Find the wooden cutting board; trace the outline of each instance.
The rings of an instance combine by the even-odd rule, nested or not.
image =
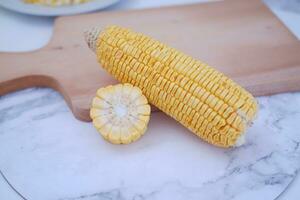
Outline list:
[[[80,120],[89,121],[89,109],[91,100],[98,88],[117,82],[112,77],[102,70],[96,61],[96,56],[88,48],[83,37],[83,31],[94,26],[104,27],[111,24],[115,24],[131,28],[149,35],[198,59],[205,61],[218,69],[245,87],[257,96],[300,90],[300,43],[272,13],[263,3],[258,0],[247,1],[237,0],[228,0],[219,2],[143,10],[116,12],[105,12],[83,15],[57,18],[54,25],[54,34],[48,45],[36,51],[21,53],[0,53],[0,95],[24,88],[35,86],[51,87],[57,90],[63,95],[75,116]]]

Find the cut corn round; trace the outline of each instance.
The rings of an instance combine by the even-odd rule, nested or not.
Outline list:
[[[97,95],[93,99],[91,108],[90,113],[94,125],[103,137],[110,142],[116,144],[127,144],[132,142],[138,139],[146,131],[148,123],[150,116],[150,106],[147,101],[146,97],[143,95],[141,90],[137,87],[135,87],[130,84],[117,84],[117,85],[101,88],[97,91]]]
[[[243,140],[243,134],[248,126],[254,120],[257,110],[257,104],[255,98],[248,92],[240,86],[220,72],[201,61],[195,59],[161,43],[145,35],[134,32],[128,29],[116,26],[110,26],[102,30],[94,29],[86,32],[86,39],[90,48],[96,53],[100,65],[121,82],[127,82],[139,87],[151,103],[178,121],[198,136],[210,143],[222,147],[229,147],[241,144]]]

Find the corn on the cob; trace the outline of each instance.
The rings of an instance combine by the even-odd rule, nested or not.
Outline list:
[[[148,103],[146,97],[142,93],[140,89],[129,84],[118,84],[118,85],[101,88],[97,92],[97,96],[93,100],[90,112],[91,117],[94,125],[104,138],[110,142],[116,144],[127,144],[132,142],[138,139],[146,130],[150,115],[150,106]]]
[[[58,6],[71,5],[83,3],[90,1],[92,0],[24,0],[25,3],[38,4],[48,6]]]
[[[86,32],[86,39],[91,49],[95,50],[99,63],[111,74],[118,80],[123,83],[130,83],[139,87],[147,98],[149,102],[178,121],[198,136],[210,143],[222,147],[228,147],[239,145],[243,138],[243,134],[248,126],[253,120],[257,111],[257,103],[253,96],[240,86],[221,73],[201,61],[196,60],[147,36],[132,31],[128,29],[115,26],[109,26],[103,30],[95,29]]]

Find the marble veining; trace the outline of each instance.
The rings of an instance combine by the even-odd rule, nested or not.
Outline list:
[[[240,147],[232,149],[223,149],[212,146],[201,141],[180,125],[162,113],[152,114],[148,131],[140,140],[130,145],[119,146],[110,144],[103,140],[90,123],[81,122],[75,119],[61,96],[51,89],[31,88],[12,94],[0,97],[0,169],[16,190],[28,199],[33,200],[47,199],[56,200],[98,200],[111,199],[130,200],[169,199],[180,200],[188,199],[227,200],[258,199],[263,196],[266,200],[275,198],[286,188],[296,175],[300,167],[300,99],[300,93],[290,93],[258,98],[260,109],[259,115],[253,126],[248,130],[246,144]]]

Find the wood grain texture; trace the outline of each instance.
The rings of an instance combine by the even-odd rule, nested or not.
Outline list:
[[[85,43],[82,31],[95,26],[103,27],[111,24],[115,24],[131,28],[151,36],[196,58],[204,61],[215,67],[245,87],[257,96],[300,90],[300,43],[268,9],[265,5],[258,0],[246,1],[232,0],[227,1],[154,9],[117,12],[105,12],[83,15],[56,18],[53,37],[48,45],[36,51],[21,53],[0,53],[0,95],[28,87],[37,86],[51,87],[57,90],[63,95],[75,116],[80,120],[91,121],[88,114],[91,100],[98,88],[117,82],[100,67],[95,56]]]

